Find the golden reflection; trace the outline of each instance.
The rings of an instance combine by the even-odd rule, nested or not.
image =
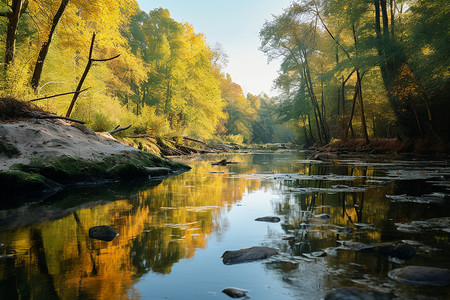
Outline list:
[[[228,225],[227,211],[247,193],[258,190],[268,191],[280,197],[272,203],[274,214],[284,217],[281,227],[285,234],[295,235],[295,241],[279,242],[283,252],[294,254],[322,250],[335,244],[337,234],[331,230],[337,226],[353,227],[357,231],[356,223],[372,224],[376,228],[384,228],[394,213],[397,220],[407,215],[399,207],[395,212],[385,194],[395,194],[396,185],[370,186],[363,192],[320,193],[316,192],[292,193],[289,188],[329,188],[338,183],[324,180],[307,180],[276,176],[267,180],[252,174],[300,173],[307,175],[330,174],[334,172],[329,165],[272,161],[274,156],[235,155],[230,159],[240,164],[225,166],[213,166],[207,161],[192,161],[193,170],[164,181],[153,187],[113,191],[112,195],[125,195],[105,202],[105,197],[109,197],[106,189],[81,195],[71,194],[42,213],[36,210],[36,221],[28,223],[22,220],[13,224],[26,224],[11,226],[0,232],[0,255],[14,253],[13,257],[0,261],[0,281],[9,298],[49,299],[54,298],[119,299],[138,298],[140,293],[133,289],[134,284],[149,272],[168,274],[179,260],[194,258],[197,249],[206,249],[212,232],[220,233]],[[345,185],[364,186],[367,176],[375,176],[375,170],[371,167],[351,167],[341,169],[345,176],[355,176]],[[88,229],[98,225],[111,225],[120,234],[113,241],[107,242],[89,239]],[[357,238],[361,241],[373,244],[382,242],[382,230],[365,230],[346,236],[340,236],[341,240]],[[351,262],[356,259],[354,251],[340,253],[339,260]],[[330,214],[330,220],[318,219],[317,214]],[[442,243],[448,242],[447,236],[435,236]],[[18,209],[16,219],[22,219],[23,209]],[[89,199],[88,203],[81,203],[82,199]]]
[[[182,259],[192,258],[197,250],[207,248],[209,235],[220,228],[225,221],[221,209],[229,209],[229,205],[233,204],[242,199],[243,193],[261,188],[260,182],[230,176],[228,168],[222,166],[219,171],[224,174],[212,174],[218,170],[206,162],[199,162],[192,171],[164,181],[157,186],[139,192],[126,200],[119,200],[78,210],[58,220],[44,222],[1,232],[0,238],[3,243],[15,251],[14,264],[6,267],[11,269],[22,267],[28,270],[27,277],[19,280],[29,288],[30,298],[40,298],[44,295],[53,295],[64,299],[84,297],[99,299],[109,299],[135,297],[137,292],[130,289],[139,276],[149,271],[167,274],[171,272],[173,264]],[[88,231],[91,226],[109,224],[120,234],[111,243],[89,239]],[[9,270],[5,269],[0,274],[0,279],[4,280]],[[33,285],[34,278],[40,278],[38,286]]]

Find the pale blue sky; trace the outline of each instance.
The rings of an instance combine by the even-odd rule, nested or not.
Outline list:
[[[272,91],[273,81],[277,75],[279,63],[275,62],[268,64],[265,55],[258,49],[260,45],[259,32],[266,20],[272,20],[272,14],[278,15],[290,4],[291,0],[177,0],[138,0],[141,10],[148,12],[153,9],[161,7],[169,10],[172,18],[179,22],[187,22],[193,25],[197,33],[204,33],[208,44],[212,47],[217,43],[222,44],[224,50],[229,57],[229,63],[225,71],[232,76],[233,81],[241,85],[246,93],[258,94],[264,91],[272,96],[276,95],[276,91]]]

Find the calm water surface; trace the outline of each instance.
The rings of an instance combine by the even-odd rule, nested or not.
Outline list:
[[[0,299],[231,299],[220,291],[227,287],[237,287],[249,290],[250,299],[321,299],[326,292],[335,288],[351,286],[375,289],[393,293],[401,299],[450,299],[449,287],[423,287],[407,286],[391,280],[386,274],[392,269],[408,265],[420,265],[450,268],[450,227],[429,227],[425,221],[434,218],[450,217],[450,170],[448,162],[437,162],[338,160],[333,162],[310,161],[304,152],[265,153],[213,155],[177,159],[192,165],[192,171],[165,180],[121,185],[116,184],[100,188],[84,187],[67,191],[41,203],[0,211]],[[342,248],[337,240],[378,244],[384,242],[405,241],[413,245],[417,253],[411,261],[403,262]],[[234,265],[224,265],[220,257],[223,252],[259,245],[280,248],[281,254],[267,260]],[[88,238],[89,228],[98,225],[111,225],[120,234],[111,243]],[[254,222],[255,218],[274,214],[282,219],[280,223]],[[353,227],[354,233],[337,236],[335,232],[340,226]],[[316,259],[306,257],[310,253],[327,249],[328,256]],[[223,159],[240,163],[226,166],[212,166],[211,162]],[[332,216],[328,221],[315,216],[325,213]]]

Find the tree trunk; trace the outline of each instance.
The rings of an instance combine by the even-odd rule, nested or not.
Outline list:
[[[308,62],[306,57],[306,53],[304,53],[305,69],[306,84],[312,103],[315,108],[318,120],[319,128],[319,134],[320,132],[322,133],[318,136],[323,135],[323,141],[324,143],[328,143],[329,139],[328,134],[326,130],[325,121],[321,113],[321,110],[318,104],[317,98],[314,92],[313,86],[311,78],[310,73]]]
[[[345,141],[348,137],[348,134],[349,130],[352,126],[352,122],[354,114],[356,104],[356,100],[358,96],[359,90],[359,85],[357,84],[356,83],[355,90],[353,98],[353,102],[350,117],[349,121],[344,134],[344,139]]]
[[[68,110],[66,114],[66,117],[70,117],[71,112],[72,112],[74,105],[81,91],[82,86],[86,78],[91,67],[93,62],[98,62],[102,61],[103,62],[111,60],[116,58],[120,56],[120,54],[110,58],[104,59],[93,59],[92,57],[95,39],[95,33],[93,33],[89,53],[88,63],[87,64],[84,72],[80,80],[75,93],[71,102]]]
[[[402,71],[402,67],[406,62],[403,52],[394,42],[389,29],[389,21],[386,0],[374,0],[375,12],[375,20],[376,46],[380,60],[380,68],[383,81],[387,94],[388,99],[396,117],[399,130],[404,136],[411,137],[420,136],[420,133],[416,126],[416,119],[413,111],[410,105],[408,105],[409,99],[413,99],[418,97],[410,93],[406,95],[403,94],[401,99],[399,96],[399,90],[404,90],[400,81]],[[383,25],[381,28],[381,21]]]
[[[8,19],[8,23],[6,36],[5,49],[5,63],[4,68],[7,69],[9,65],[13,62],[14,58],[15,47],[16,37],[19,20],[21,16],[27,8],[28,2],[27,0],[23,1],[24,0],[13,0],[11,6],[12,12],[7,14]]]
[[[58,10],[53,19],[51,28],[46,42],[44,42],[39,53],[31,81],[31,86],[36,92],[39,85],[40,80],[44,64],[52,39],[53,35],[58,24],[64,12],[69,0],[62,0]]]
[[[363,132],[363,136],[365,140],[365,141],[368,145],[370,141],[369,141],[366,124],[365,115],[363,105],[362,91],[361,80],[362,79],[360,75],[359,70],[357,70],[357,79],[358,89],[359,91],[358,96],[360,104],[361,114],[361,119]]]

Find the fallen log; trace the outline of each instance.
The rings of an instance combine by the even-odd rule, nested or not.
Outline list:
[[[201,141],[202,140],[197,139],[187,136],[183,136],[183,139],[191,141],[202,145],[208,148],[216,150],[216,148],[209,145],[205,142]]]

